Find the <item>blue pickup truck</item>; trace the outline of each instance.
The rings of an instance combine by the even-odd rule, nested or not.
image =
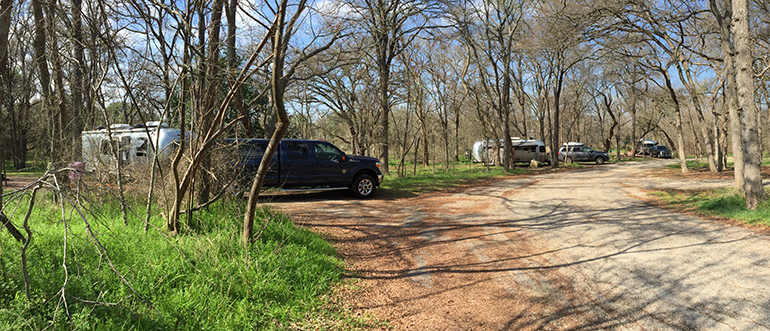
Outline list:
[[[349,189],[356,197],[363,198],[371,197],[379,186],[383,179],[380,160],[372,157],[348,155],[329,142],[317,140],[285,139],[280,142],[279,147],[272,160],[271,166],[266,174],[264,187],[276,187],[286,190],[306,191],[311,190],[336,190]],[[238,151],[236,165],[241,179],[241,187],[246,187],[256,174],[269,141],[265,139],[226,139],[227,144],[236,146]]]

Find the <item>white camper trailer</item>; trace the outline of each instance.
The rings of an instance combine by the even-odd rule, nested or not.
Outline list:
[[[118,157],[121,167],[129,167],[141,164],[147,164],[152,161],[154,157],[152,144],[159,152],[159,157],[171,157],[176,150],[176,142],[180,137],[180,130],[169,128],[166,123],[154,122],[148,122],[144,125],[140,124],[133,126],[126,124],[111,124],[109,131],[103,127],[93,131],[83,131],[82,136],[82,143],[83,159],[86,171],[106,171],[112,173],[116,172],[115,148],[117,148]]]
[[[637,154],[639,154],[646,155],[644,154],[650,155],[655,149],[658,143],[654,140],[646,138],[641,138],[643,139],[639,139],[638,149]]]
[[[527,163],[533,160],[540,162],[547,162],[546,146],[541,140],[527,140],[516,137],[511,139],[513,151],[513,163]],[[504,143],[501,139],[496,144],[495,140],[481,140],[475,142],[472,150],[473,162],[493,165],[502,163]]]

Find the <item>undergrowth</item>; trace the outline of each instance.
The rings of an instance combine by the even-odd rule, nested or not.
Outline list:
[[[21,263],[21,245],[5,231],[0,232],[0,330],[238,330],[341,329],[339,322],[347,319],[321,299],[340,281],[343,268],[331,245],[312,232],[297,227],[286,217],[264,208],[260,210],[255,235],[270,220],[260,238],[246,249],[240,242],[244,201],[219,202],[194,215],[183,234],[169,238],[163,231],[152,229],[145,233],[143,221],[132,216],[127,227],[123,223],[119,208],[113,203],[95,207],[94,214],[83,219],[71,208],[66,208],[64,216],[51,196],[39,198],[29,226],[34,232],[27,254],[31,299],[26,298]],[[23,208],[13,213],[6,207],[6,211],[19,226]],[[157,217],[150,221],[159,228],[164,228],[164,219]]]

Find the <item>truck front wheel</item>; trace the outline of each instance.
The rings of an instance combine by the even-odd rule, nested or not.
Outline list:
[[[362,174],[355,179],[352,184],[350,188],[354,195],[359,198],[368,198],[372,196],[376,190],[376,186],[374,180],[370,175]]]

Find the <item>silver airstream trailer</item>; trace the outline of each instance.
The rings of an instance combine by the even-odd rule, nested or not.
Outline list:
[[[122,167],[129,167],[142,164],[147,164],[153,160],[154,156],[151,144],[157,148],[159,158],[170,157],[174,154],[180,135],[181,130],[170,128],[167,124],[155,121],[132,126],[127,124],[112,124],[109,129],[101,127],[96,130],[82,132],[82,155],[86,171],[106,171],[112,173],[116,172],[115,148],[117,148],[118,161]]]
[[[528,163],[534,160],[541,162],[547,162],[547,157],[546,146],[541,140],[527,140],[516,137],[511,139],[513,154],[513,163]],[[479,140],[474,143],[472,151],[473,162],[493,165],[502,163],[504,143],[502,139],[496,142],[495,140]]]

